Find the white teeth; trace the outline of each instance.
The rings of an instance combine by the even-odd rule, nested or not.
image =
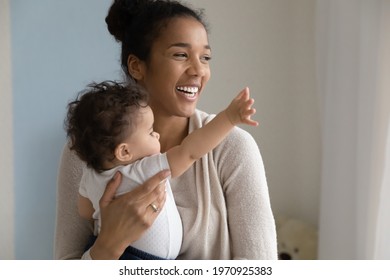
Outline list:
[[[190,87],[184,86],[186,87],[177,87],[178,90],[191,94],[196,94],[199,90],[199,88],[197,87]]]

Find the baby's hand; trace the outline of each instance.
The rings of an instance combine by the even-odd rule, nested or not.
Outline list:
[[[256,109],[251,107],[254,103],[254,99],[250,98],[249,87],[244,88],[231,103],[225,111],[230,121],[233,125],[244,124],[253,126],[257,126],[258,122],[251,119],[251,116],[255,114]]]

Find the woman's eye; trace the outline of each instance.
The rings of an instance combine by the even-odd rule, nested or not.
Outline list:
[[[186,53],[177,53],[173,55],[176,57],[179,58],[187,58],[188,57]]]
[[[206,55],[202,57],[201,60],[206,61],[207,62],[211,60],[213,58],[209,55]]]

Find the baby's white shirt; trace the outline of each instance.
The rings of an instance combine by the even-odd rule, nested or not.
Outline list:
[[[92,169],[87,167],[83,171],[83,175],[80,184],[79,193],[91,201],[94,209],[93,219],[95,220],[95,234],[100,233],[101,222],[99,205],[99,201],[105,190],[107,183],[115,174],[118,171],[122,173],[122,182],[117,191],[116,196],[129,192],[143,183],[152,176],[162,170],[169,169],[169,164],[165,153],[146,157],[129,165],[116,167],[110,170],[99,173]],[[169,181],[167,179],[166,184],[167,199],[164,206],[153,224],[142,236],[142,237],[131,245],[133,247],[159,257],[167,259],[174,259],[178,256],[182,242],[182,236],[183,232],[181,220],[174,199]],[[149,205],[150,211],[154,211]]]

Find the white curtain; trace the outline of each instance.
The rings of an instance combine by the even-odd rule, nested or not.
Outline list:
[[[316,20],[317,66],[318,87],[322,124],[322,178],[319,229],[319,259],[390,259],[390,76],[390,0],[317,0]]]

